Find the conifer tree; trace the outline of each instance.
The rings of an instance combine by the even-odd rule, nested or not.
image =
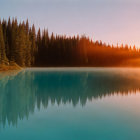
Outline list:
[[[34,65],[35,61],[35,56],[37,51],[36,42],[36,36],[34,23],[31,29],[30,30],[30,34],[29,32],[31,44],[31,64]]]
[[[31,56],[31,42],[29,36],[29,24],[27,19],[26,24],[26,25],[23,24],[24,27],[25,25],[25,30],[26,38],[25,42],[26,42],[25,57],[25,65],[29,67],[31,66],[31,59],[32,61]]]
[[[5,51],[5,43],[4,42],[3,31],[2,26],[0,21],[0,64],[6,64],[7,62],[6,54]]]
[[[12,48],[11,43],[12,45],[12,29],[11,20],[9,17],[6,31],[6,38],[7,46],[6,53],[7,57],[9,60],[10,61],[11,61],[12,55]]]
[[[15,61],[18,65],[23,66],[25,66],[26,62],[25,58],[26,56],[26,37],[25,30],[24,26],[20,24],[18,29],[17,32],[16,40],[15,43],[16,41],[15,52]]]
[[[3,35],[5,46],[6,58],[9,54],[9,48],[7,36],[7,24],[6,20],[3,20],[2,23]]]
[[[17,19],[13,19],[12,21],[11,34],[11,39],[10,37],[11,43],[10,41],[11,45],[10,43],[11,48],[10,46],[11,50],[11,56],[10,60],[14,62],[16,62],[17,56],[16,57],[17,52],[16,48],[17,50],[16,46],[17,48],[16,40],[17,42],[18,32],[18,26]]]
[[[40,48],[41,44],[41,34],[40,27],[37,34],[37,47]]]

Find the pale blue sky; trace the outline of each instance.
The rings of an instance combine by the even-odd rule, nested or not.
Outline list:
[[[24,20],[27,18],[29,19],[30,23],[34,23],[37,28],[40,26],[43,30],[44,27],[49,29],[50,33],[52,31],[58,34],[75,35],[80,34],[80,35],[84,34],[96,40],[102,40],[103,42],[116,44],[125,43],[132,45],[137,44],[135,45],[140,46],[140,0],[0,0],[0,17],[3,18],[8,19],[8,17],[16,17],[20,20]]]

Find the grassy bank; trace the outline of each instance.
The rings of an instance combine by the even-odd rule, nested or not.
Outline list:
[[[6,71],[17,70],[21,70],[22,68],[15,63],[14,63],[7,65],[1,64],[0,67],[0,72]]]

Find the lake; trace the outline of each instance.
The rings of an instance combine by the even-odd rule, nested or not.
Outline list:
[[[38,68],[26,69],[19,72],[3,73],[0,74],[0,140],[76,140],[140,140],[140,69],[124,68],[59,68],[55,69],[51,68],[46,69]]]

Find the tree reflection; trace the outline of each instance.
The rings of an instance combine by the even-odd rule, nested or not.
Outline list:
[[[84,106],[88,100],[96,99],[101,98],[115,94],[119,94],[126,95],[131,93],[135,93],[140,90],[140,74],[139,70],[125,72],[118,69],[117,70],[95,71],[97,70],[91,71],[76,72],[62,71],[53,71],[55,72],[47,71],[31,70],[23,71],[12,76],[5,76],[0,79],[0,120],[2,125],[5,126],[6,120],[9,124],[16,125],[18,120],[21,119],[28,118],[29,114],[34,112],[35,106],[37,106],[40,110],[41,103],[46,109],[50,101],[52,105],[53,104],[57,103],[58,105],[63,104],[72,103],[74,107],[80,102],[81,105]]]

